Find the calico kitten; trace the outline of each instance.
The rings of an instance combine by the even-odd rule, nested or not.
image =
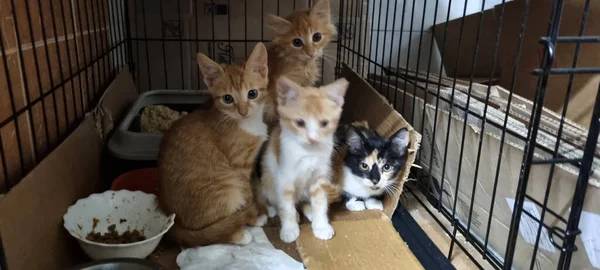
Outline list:
[[[270,83],[268,88],[270,95],[265,112],[265,120],[270,127],[276,124],[278,120],[276,106],[277,92],[275,88],[277,79],[283,75],[300,86],[312,86],[319,80],[321,71],[319,61],[323,54],[323,50],[335,36],[337,32],[335,26],[331,23],[330,8],[329,0],[320,0],[309,10],[296,11],[284,18],[269,14],[267,19],[267,23],[274,33],[273,45],[269,50],[269,57]]]
[[[389,138],[381,137],[376,131],[364,126],[352,125],[338,127],[336,137],[340,142],[345,143],[346,148],[343,165],[343,189],[342,198],[347,209],[353,211],[361,211],[365,209],[383,209],[382,199],[386,192],[394,192],[398,177],[406,162],[408,154],[409,134],[407,128],[402,128]]]
[[[334,148],[334,134],[341,115],[344,96],[348,86],[348,81],[342,78],[330,84],[319,88],[311,87],[302,87],[282,76],[277,82],[278,100],[278,112],[280,116],[280,125],[274,128],[262,161],[261,195],[268,205],[269,216],[274,216],[276,212],[274,206],[276,206],[281,220],[280,239],[287,243],[295,241],[299,235],[298,214],[295,207],[297,203],[306,202],[311,204],[312,224],[313,234],[320,239],[329,239],[334,236],[334,231],[328,220],[328,196],[335,187],[330,178],[332,152]]]
[[[243,227],[246,225],[263,226],[267,219],[266,215],[258,216],[258,206],[255,202],[250,179],[256,155],[261,145],[267,139],[267,128],[262,119],[268,81],[267,51],[263,43],[258,43],[244,65],[219,65],[201,53],[198,54],[198,63],[206,84],[213,97],[212,107],[207,110],[198,110],[177,121],[164,136],[158,161],[160,177],[160,205],[167,212],[176,214],[175,226],[169,231],[175,241],[186,247],[200,246],[221,243],[232,243],[242,245],[249,244],[253,236]]]

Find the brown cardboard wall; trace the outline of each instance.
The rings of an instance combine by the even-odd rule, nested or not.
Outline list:
[[[7,168],[0,167],[0,191],[12,186],[43,157],[52,150],[77,120],[82,118],[89,107],[90,102],[115,72],[113,53],[103,55],[114,43],[107,38],[114,34],[109,25],[108,2],[114,0],[84,1],[55,0],[23,1],[0,0],[0,29],[4,50],[0,52],[0,123],[7,121],[5,125],[0,125],[0,135]],[[8,179],[4,179],[4,170],[8,175]],[[64,80],[65,85],[58,85]]]

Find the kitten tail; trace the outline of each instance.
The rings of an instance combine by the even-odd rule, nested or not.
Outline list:
[[[243,226],[251,224],[256,220],[259,211],[256,204],[251,203],[244,208],[204,228],[197,230],[188,229],[175,222],[172,228],[169,232],[170,235],[176,242],[185,247],[192,247],[203,246],[222,243],[221,244],[231,243],[233,234],[240,230]]]

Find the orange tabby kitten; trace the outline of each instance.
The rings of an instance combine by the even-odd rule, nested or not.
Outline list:
[[[232,243],[242,245],[249,244],[253,237],[244,227],[245,225],[262,226],[268,218],[264,215],[258,217],[258,207],[255,202],[250,181],[250,177],[256,155],[261,145],[267,139],[267,128],[262,119],[268,81],[267,51],[263,43],[257,44],[245,65],[219,65],[199,52],[198,63],[206,84],[213,97],[213,106],[207,110],[198,110],[176,122],[164,136],[158,161],[160,176],[160,204],[166,212],[176,214],[175,224],[170,233],[179,244],[189,247],[222,243]]]
[[[321,0],[315,4],[311,10],[296,11],[284,18],[269,14],[266,22],[274,32],[273,46],[269,50],[269,57],[270,83],[268,88],[270,94],[265,111],[265,121],[270,127],[277,123],[276,99],[277,95],[275,85],[277,78],[284,76],[301,86],[312,86],[320,79],[320,68],[319,61],[323,54],[323,49],[336,34],[336,27],[331,23],[329,0]]]
[[[299,203],[307,202],[311,205],[312,229],[314,236],[320,239],[330,239],[334,234],[333,228],[329,223],[327,214],[330,194],[335,193],[340,194],[332,191],[340,188],[331,181],[331,159],[334,148],[334,134],[341,115],[344,96],[348,86],[348,81],[342,78],[330,84],[319,88],[311,87],[302,87],[285,77],[281,77],[277,82],[277,109],[280,116],[280,125],[274,128],[262,159],[261,200],[266,203],[269,216],[275,216],[277,208],[281,221],[280,239],[285,242],[294,242],[299,235],[298,214],[295,207]]]

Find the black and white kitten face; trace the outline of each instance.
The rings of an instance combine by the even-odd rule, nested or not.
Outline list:
[[[344,188],[345,196],[352,201],[363,201],[368,204],[368,199],[381,196],[387,191],[391,191],[390,186],[396,182],[399,174],[405,164],[407,156],[407,149],[409,142],[409,133],[407,128],[401,129],[389,138],[382,137],[373,130],[362,127],[349,126],[345,130],[343,137],[348,148],[345,159],[345,178]],[[371,209],[367,204],[366,208]]]

